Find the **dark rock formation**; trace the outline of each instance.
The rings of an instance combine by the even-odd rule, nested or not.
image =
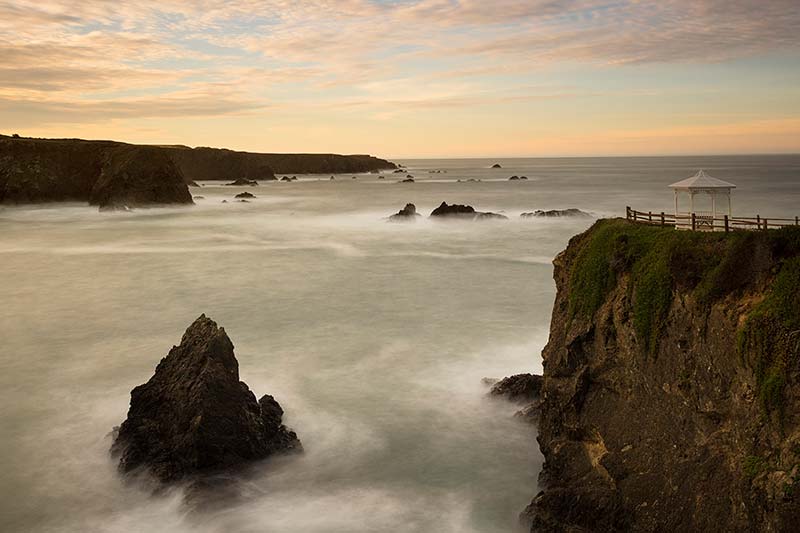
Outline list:
[[[400,183],[414,183],[415,181],[413,177],[409,177],[407,178],[402,180]]]
[[[239,371],[232,344],[225,331],[202,314],[185,332],[179,346],[172,348],[167,356],[161,360],[149,381],[133,389],[127,418],[118,429],[111,452],[119,458],[120,471],[127,473],[144,468],[162,482],[172,482],[201,475],[219,473],[274,454],[301,449],[297,435],[282,425],[282,409],[272,396],[265,395],[258,402],[245,383],[239,380]]]
[[[538,440],[546,462],[539,480],[544,489],[525,512],[535,531],[795,531],[800,517],[800,346],[800,229],[721,234],[688,232],[628,223],[623,220],[602,220],[578,237],[553,261],[557,290],[548,342],[543,352],[544,371]]]
[[[235,195],[235,198],[243,198],[241,199],[250,198],[255,198],[257,197],[253,194],[249,192],[246,191]]]
[[[397,222],[401,222],[414,221],[417,217],[422,216],[418,213],[417,213],[415,205],[409,202],[406,206],[397,213],[390,216],[388,221]]]
[[[133,207],[163,204],[193,204],[189,190],[180,171],[171,159],[163,151],[153,147],[124,145],[107,153],[98,178],[93,185],[89,195],[89,203],[104,208],[122,206]]]
[[[405,170],[401,169],[403,168],[399,168],[395,170],[394,169],[393,173],[405,173]]]
[[[567,217],[581,217],[588,218],[592,215],[576,208],[568,208],[570,209],[558,210],[537,210],[533,212],[527,212],[520,215],[521,218],[544,218]]]
[[[498,163],[495,163],[491,168],[495,169],[499,169],[503,167]]]
[[[234,181],[224,185],[229,186],[258,186],[258,182],[255,180],[251,180],[244,178],[239,178]]]
[[[205,199],[205,197],[200,195],[196,195],[192,197],[194,198],[192,199]]]
[[[476,212],[473,207],[468,205],[453,204],[449,205],[443,202],[439,206],[431,212],[430,217],[437,218],[450,218],[476,220],[501,219],[508,219],[504,215],[488,212]]]
[[[529,179],[525,176],[520,176],[514,175],[509,178],[509,181],[528,180],[526,179]]]
[[[508,220],[507,216],[501,214],[489,212],[478,212],[475,217],[475,220]]]
[[[154,169],[156,161],[166,166],[157,173],[157,177],[170,179],[166,184],[144,183],[145,177],[141,171],[135,179],[115,180],[130,184],[138,191],[129,194],[134,199],[148,203],[160,203],[170,188],[175,188],[174,178],[179,175],[185,182],[193,184],[201,180],[227,180],[234,177],[245,180],[275,180],[274,172],[318,173],[337,172],[359,173],[379,169],[395,169],[395,165],[387,161],[365,155],[305,154],[261,154],[209,148],[190,148],[183,146],[139,146],[110,141],[88,141],[76,139],[37,139],[13,137],[0,135],[0,203],[21,203],[63,201],[87,201],[104,169],[106,180],[116,172],[113,166],[105,168],[110,158],[116,161],[130,157],[133,151],[143,156],[143,168]],[[191,195],[181,193],[174,197],[166,198],[167,203],[190,203]],[[161,155],[152,161],[145,161],[149,156],[157,153],[165,154],[174,164],[169,165]],[[128,153],[122,157],[117,151]],[[125,171],[130,174],[132,166]]]
[[[493,384],[489,394],[493,396],[503,397],[509,400],[519,402],[531,402],[538,399],[540,395],[543,380],[542,376],[525,373],[507,377]]]
[[[287,176],[283,176],[280,181],[287,182],[291,182],[292,180],[293,179]]]
[[[308,154],[274,154],[243,152],[213,148],[190,148],[181,146],[165,147],[181,168],[185,175],[195,180],[225,180],[235,176],[261,181],[275,179],[275,173],[291,174],[358,173],[383,169],[395,169],[395,165],[385,160],[366,155]]]
[[[430,215],[432,217],[455,217],[464,218],[464,217],[472,219],[477,215],[473,207],[468,205],[454,204],[449,205],[445,202],[442,202],[439,207],[435,208]]]
[[[192,203],[192,199],[179,168],[158,148],[102,141],[59,140],[17,138],[0,136],[0,203],[23,203],[65,201],[85,201],[104,207]]]
[[[187,180],[187,185],[191,187],[198,187],[202,186],[194,181],[190,180],[188,182]]]

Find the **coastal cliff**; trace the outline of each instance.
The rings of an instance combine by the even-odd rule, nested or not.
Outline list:
[[[102,208],[121,206],[131,207],[164,204],[191,204],[192,200],[183,174],[171,158],[162,150],[155,147],[131,145],[108,141],[59,140],[15,138],[0,136],[0,203],[28,203],[62,201],[87,201]]]
[[[800,517],[800,373],[800,229],[725,234],[685,232],[604,219],[570,241],[568,248],[554,260],[557,291],[548,343],[543,352],[544,375],[539,416],[539,444],[546,460],[539,482],[542,489],[523,515],[536,531],[791,531]]]
[[[224,149],[200,147],[194,148],[176,146],[163,148],[181,169],[189,180],[230,180],[240,178],[255,180],[267,180],[275,178],[275,173],[292,174],[335,173],[357,173],[397,168],[394,163],[368,155],[313,154],[276,154],[241,152]]]
[[[366,155],[307,154],[261,154],[209,148],[190,148],[182,146],[143,146],[110,141],[91,141],[76,139],[38,139],[0,136],[0,203],[27,203],[61,201],[87,201],[100,207],[193,203],[186,184],[197,180],[275,180],[275,173],[340,173],[365,172],[396,168],[392,162]]]

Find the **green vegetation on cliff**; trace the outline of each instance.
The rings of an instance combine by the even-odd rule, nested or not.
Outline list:
[[[752,362],[758,378],[759,393],[767,406],[777,405],[782,388],[787,359],[764,354],[796,353],[800,333],[791,333],[800,329],[800,258],[800,227],[764,232],[704,233],[679,231],[669,228],[636,224],[617,219],[599,221],[581,246],[569,283],[569,318],[590,318],[603,304],[620,279],[628,276],[632,318],[637,338],[645,353],[654,354],[658,347],[658,340],[676,290],[687,293],[706,306],[771,279],[770,266],[776,261],[781,267],[763,302],[753,311],[740,336],[740,349],[761,354]]]

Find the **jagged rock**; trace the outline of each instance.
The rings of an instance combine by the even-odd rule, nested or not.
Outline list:
[[[590,214],[575,208],[568,208],[570,209],[558,210],[537,210],[533,212],[527,212],[520,215],[521,218],[543,218],[566,217],[582,217],[587,218],[592,216]]]
[[[504,215],[488,212],[476,212],[472,206],[456,204],[449,205],[443,202],[439,206],[431,212],[431,217],[444,218],[456,218],[474,220],[501,219],[508,219]]]
[[[422,216],[418,213],[417,213],[415,205],[409,202],[406,206],[397,213],[390,216],[388,221],[397,222],[403,222],[414,221],[417,217]]]
[[[399,183],[414,183],[415,181],[413,177],[409,177],[409,178],[404,179]]]
[[[249,192],[246,191],[235,195],[235,198],[243,198],[241,199],[250,198],[255,198],[257,197],[253,194]]]
[[[144,469],[164,483],[233,469],[277,453],[301,450],[296,434],[281,423],[283,410],[272,396],[265,395],[258,401],[245,383],[239,380],[239,370],[232,343],[222,327],[202,314],[185,332],[179,346],[173,347],[167,356],[161,360],[148,382],[133,389],[127,418],[117,430],[111,453],[119,459],[120,472],[127,473]]]
[[[291,178],[287,176],[283,176],[280,181],[287,182],[291,182],[292,180]]]
[[[402,173],[405,173],[405,169],[404,171],[403,168],[399,168],[395,170],[392,172],[396,174]]]
[[[188,186],[193,187],[200,187],[201,185],[196,182],[192,180],[189,180],[187,183]]]
[[[227,186],[257,186],[258,182],[255,180],[251,180],[243,178],[239,178],[234,181],[230,183],[224,184]]]
[[[503,397],[509,400],[518,401],[530,402],[538,399],[541,392],[543,376],[526,373],[509,376],[493,384],[489,395]]]

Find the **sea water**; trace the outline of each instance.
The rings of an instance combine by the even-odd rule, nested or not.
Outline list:
[[[737,185],[732,201],[735,214],[788,217],[800,214],[800,156],[754,156],[746,157],[447,160],[400,161],[417,182],[399,183],[406,173],[304,176],[295,182],[265,182],[257,187],[226,187],[210,181],[193,190],[196,206],[103,213],[79,203],[0,208],[0,531],[399,532],[501,532],[515,529],[519,514],[537,492],[536,478],[542,463],[533,427],[513,416],[519,406],[487,398],[482,378],[542,371],[540,352],[546,342],[553,298],[552,260],[573,235],[586,229],[596,217],[624,216],[625,206],[657,212],[673,209],[668,184],[703,170]],[[159,361],[201,312],[223,325],[234,343],[242,378],[258,396],[272,393],[285,409],[285,423],[298,433],[306,453],[258,464],[239,501],[204,512],[188,510],[180,487],[155,496],[138,485],[122,482],[109,455],[109,431],[125,418],[131,388],[148,380]],[[510,220],[436,222],[426,217],[442,200],[505,214]],[[573,207],[589,212],[594,218],[520,219],[521,212]],[[411,201],[424,216],[409,224],[388,223],[385,218]],[[258,197],[245,204],[232,198],[245,189]],[[507,181],[511,175],[526,176],[526,181]]]

